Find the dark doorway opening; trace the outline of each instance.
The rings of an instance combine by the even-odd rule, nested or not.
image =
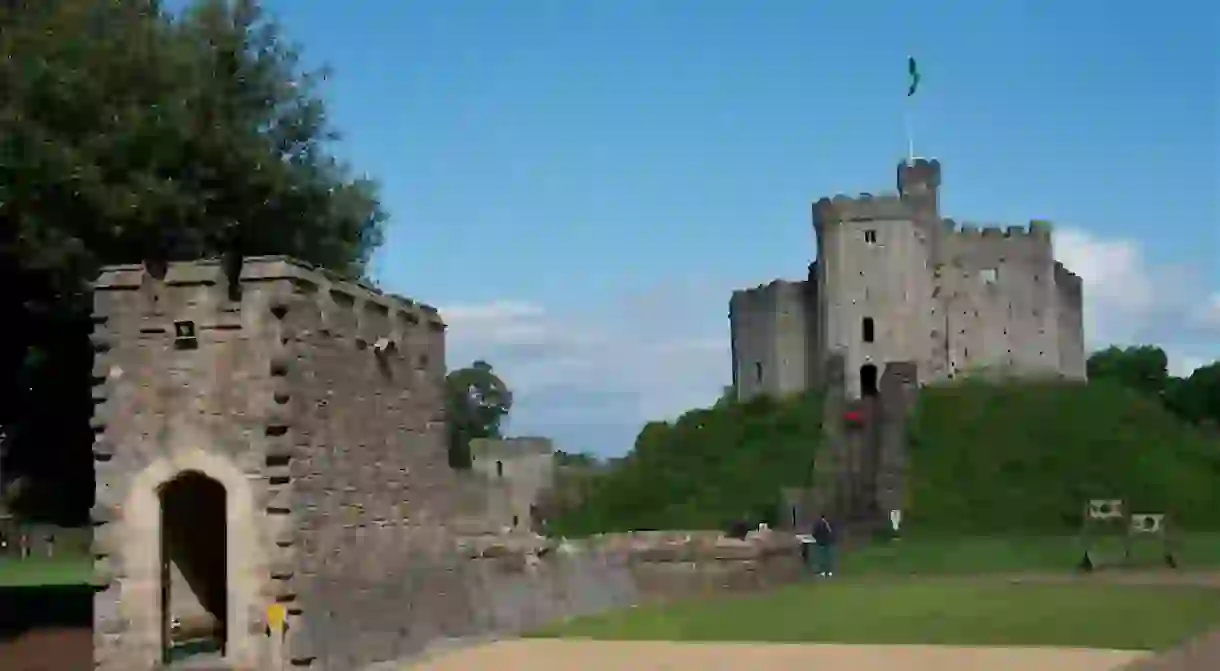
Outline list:
[[[878,395],[878,370],[876,366],[872,364],[866,364],[860,367],[860,381],[861,395],[865,397],[872,397]]]
[[[168,664],[184,658],[201,656],[224,657],[227,629],[227,547],[226,492],[221,484],[197,472],[186,472],[163,485],[160,491],[161,507],[161,603],[163,662]]]

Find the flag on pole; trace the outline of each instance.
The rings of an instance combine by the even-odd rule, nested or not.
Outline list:
[[[920,76],[915,59],[912,57],[908,57],[908,65],[909,81],[907,97],[910,97],[914,95],[920,82]]]

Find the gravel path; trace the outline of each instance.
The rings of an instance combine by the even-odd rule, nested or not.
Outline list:
[[[1140,652],[1075,649],[1031,648],[976,648],[937,646],[789,645],[769,644],[696,644],[653,642],[610,642],[567,640],[513,640],[455,653],[414,668],[418,671],[468,671],[490,669],[509,671],[683,671],[687,670],[710,671],[786,671],[790,669],[816,669],[828,671],[891,671],[898,668],[907,671],[1024,671],[1112,671],[1145,655]]]

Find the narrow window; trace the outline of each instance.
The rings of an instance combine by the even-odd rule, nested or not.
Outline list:
[[[873,318],[869,317],[864,317],[862,321],[862,332],[863,342],[870,343],[874,342],[875,332],[874,333],[875,327]]]
[[[763,367],[761,362],[755,362],[754,366],[755,378],[757,383],[761,383],[763,378]]]
[[[876,244],[877,240],[876,231],[871,229],[864,231],[864,236],[866,244]]]
[[[502,461],[496,461],[496,471],[497,477],[503,477],[503,465]]]
[[[512,527],[516,529],[519,525],[519,516],[515,515],[514,515],[512,519]]]

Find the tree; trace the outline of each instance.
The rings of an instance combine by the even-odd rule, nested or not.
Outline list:
[[[92,358],[89,283],[103,264],[225,256],[233,272],[241,255],[288,254],[357,277],[380,241],[384,218],[373,182],[352,177],[329,149],[335,138],[316,90],[323,74],[300,71],[297,52],[254,0],[201,0],[172,20],[155,0],[12,0],[0,5],[0,193],[0,310],[9,319],[8,337],[0,340],[0,417],[6,438],[0,449],[6,475],[27,482],[15,506],[28,515],[56,508],[51,517],[82,519],[92,499],[88,377]]]
[[[1175,413],[1192,422],[1220,425],[1220,361],[1196,369],[1187,378],[1176,380],[1171,384],[1167,393],[1166,403]]]
[[[1094,381],[1108,380],[1133,390],[1160,396],[1166,389],[1170,378],[1168,371],[1168,358],[1164,350],[1157,346],[1143,345],[1122,348],[1114,346],[1092,353],[1087,362],[1087,372],[1089,380]]]
[[[501,427],[512,406],[512,394],[506,384],[494,373],[490,364],[478,359],[468,367],[452,371],[446,378],[446,405],[448,416],[450,466],[464,470],[471,466],[470,441],[477,438],[502,438]]]
[[[584,452],[566,452],[562,450],[556,450],[553,455],[556,466],[568,466],[584,468],[590,468],[598,466],[599,462],[595,455]]]
[[[814,393],[777,400],[765,396],[743,403],[729,402],[687,412],[673,422],[650,422],[641,429],[631,453],[590,480],[576,507],[560,510],[549,530],[568,535],[643,529],[718,529],[746,514],[757,521],[772,521],[782,487],[807,485],[815,451],[821,440],[821,397]]]

